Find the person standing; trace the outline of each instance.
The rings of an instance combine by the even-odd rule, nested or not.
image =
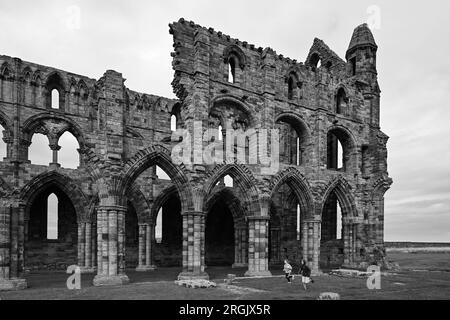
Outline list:
[[[291,274],[292,270],[292,266],[290,265],[288,260],[284,260],[284,266],[283,271],[285,272],[285,276],[289,284],[291,283],[292,276]]]
[[[311,272],[310,268],[307,265],[305,260],[303,258],[301,261],[301,264],[299,272],[301,274],[302,278],[302,284],[304,288],[305,292],[307,289],[307,284],[314,281],[311,278]]]

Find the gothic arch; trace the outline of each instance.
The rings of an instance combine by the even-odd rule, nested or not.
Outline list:
[[[306,213],[306,216],[313,216],[315,211],[313,196],[308,182],[301,172],[295,168],[290,167],[278,173],[278,174],[271,179],[270,183],[271,198],[280,186],[286,183],[295,194],[300,205],[301,212]]]
[[[8,133],[12,134],[13,130],[13,124],[10,118],[5,114],[3,110],[0,109],[0,125],[4,126],[3,127]]]
[[[359,214],[355,202],[354,198],[352,195],[352,188],[345,178],[338,176],[329,183],[326,188],[320,201],[320,215],[322,214],[325,204],[330,194],[334,191],[336,195],[340,205],[342,211],[342,215],[350,218],[353,217],[357,217]]]
[[[258,183],[257,181],[248,167],[242,164],[230,163],[218,165],[211,171],[207,175],[207,179],[203,189],[205,195],[209,195],[219,180],[226,175],[230,175],[233,179],[236,185],[240,188],[247,207],[254,214],[259,211],[259,191],[257,187]]]
[[[245,211],[238,196],[235,195],[232,188],[226,187],[222,187],[211,194],[205,201],[204,207],[205,209],[205,213],[208,214],[211,208],[214,206],[215,202],[222,198],[227,205],[228,208],[232,214],[235,225],[241,224],[245,223],[245,219],[246,215]]]
[[[45,121],[48,120],[57,122],[64,124],[60,129],[54,132],[56,140],[60,138],[59,137],[67,131],[71,133],[77,140],[79,144],[80,148],[84,148],[86,144],[82,128],[71,119],[61,114],[44,113],[40,113],[27,119],[22,126],[22,131],[24,135],[24,138],[30,141],[34,133],[41,128],[45,127]]]
[[[373,183],[373,190],[371,195],[371,199],[372,201],[376,199],[384,196],[384,195],[390,187],[392,183],[392,179],[383,177],[382,177],[378,179]]]
[[[150,217],[150,219],[154,224],[156,221],[159,210],[169,198],[170,198],[174,195],[178,195],[178,193],[177,189],[175,185],[171,185],[163,190],[161,192],[156,198],[153,203],[151,210]]]
[[[1,65],[0,70],[0,77],[3,78],[8,78],[12,76],[13,76],[12,71],[12,69],[8,63],[9,62],[5,62]]]
[[[149,220],[150,218],[150,214],[151,214],[149,205],[144,195],[140,189],[140,187],[135,183],[133,183],[127,191],[126,194],[127,197],[133,205],[136,211],[137,216],[138,218],[138,222],[145,222]]]
[[[35,197],[43,190],[48,187],[55,186],[65,193],[66,195],[71,201],[75,209],[78,221],[89,221],[89,208],[85,207],[85,204],[89,202],[86,196],[76,182],[69,177],[55,171],[49,171],[51,172],[46,172],[35,177],[22,188],[20,192],[20,198],[26,206],[25,212],[29,214],[30,205],[32,204]]]
[[[118,182],[117,191],[123,196],[126,191],[140,174],[153,165],[157,165],[167,173],[176,187],[179,195],[183,213],[192,207],[192,197],[190,193],[191,189],[187,173],[183,165],[178,166],[172,163],[170,151],[163,146],[158,144],[140,151],[124,165],[123,170]]]

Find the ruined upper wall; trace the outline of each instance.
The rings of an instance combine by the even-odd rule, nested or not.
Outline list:
[[[321,109],[332,114],[337,114],[336,101],[339,89],[344,91],[346,104],[339,114],[347,119],[361,123],[378,123],[375,119],[378,113],[379,103],[373,96],[379,94],[375,78],[367,79],[360,74],[355,74],[351,62],[342,59],[321,40],[315,39],[304,64],[279,54],[271,48],[264,49],[224,34],[211,28],[206,28],[182,19],[169,25],[169,32],[174,36],[173,68],[176,74],[173,83],[174,94],[186,105],[195,105],[192,95],[206,89],[204,81],[209,81],[209,96],[217,96],[221,94],[229,94],[242,98],[251,104],[268,106],[267,99],[275,100],[270,107],[280,111],[293,110],[314,110]],[[227,59],[231,56],[236,57],[239,62],[236,68],[235,84],[228,82],[228,68]],[[294,92],[290,96],[288,83],[292,77]],[[365,58],[358,55],[357,68],[362,65]],[[201,111],[197,106],[197,111],[187,111],[188,117]],[[268,122],[276,111],[261,121]],[[256,106],[251,112],[260,112]],[[206,101],[210,109],[212,101]]]

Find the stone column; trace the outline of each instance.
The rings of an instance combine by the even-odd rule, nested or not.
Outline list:
[[[243,226],[241,227],[237,227],[235,230],[235,261],[231,268],[234,268],[244,267],[248,266],[248,263],[246,257],[247,245],[246,228],[247,227]]]
[[[95,271],[97,266],[97,238],[96,236],[97,226],[96,222],[95,222],[91,224],[91,258],[92,270]]]
[[[309,266],[313,274],[317,274],[320,273],[319,262],[320,251],[321,229],[321,220],[314,218],[302,221],[302,244],[303,258]]]
[[[89,222],[80,222],[78,225],[78,265],[80,268],[82,273],[91,273],[95,271],[95,269],[92,263],[93,259],[92,246],[92,224]]]
[[[25,289],[27,284],[25,279],[20,278],[23,270],[24,258],[24,215],[23,206],[17,205],[10,205],[2,204],[0,207],[0,291],[5,290],[10,290]]]
[[[249,232],[248,247],[248,271],[244,274],[247,276],[272,276],[268,268],[268,224],[270,218],[266,215],[263,216],[254,216],[248,218],[248,228]]]
[[[77,246],[78,266],[82,269],[85,265],[85,250],[86,242],[85,244],[86,239],[85,234],[85,230],[86,224],[83,222],[79,222],[78,225],[78,241]]]
[[[182,214],[183,218],[183,270],[178,277],[179,280],[194,279],[209,279],[208,275],[204,270],[204,254],[202,257],[202,252],[204,252],[205,220],[205,214],[201,211],[190,211]]]
[[[49,146],[52,151],[53,156],[52,161],[49,165],[52,166],[56,167],[60,167],[60,165],[58,162],[58,152],[61,148],[60,146],[55,143],[51,143]]]
[[[353,220],[348,219],[344,219],[344,226],[343,224],[344,232],[344,266],[349,267],[355,267],[357,263],[356,262],[357,249],[360,244],[357,238],[358,232],[360,229],[360,224]]]
[[[124,243],[125,237],[125,224],[124,226],[126,207],[119,206],[99,206],[97,213],[97,243],[98,253],[97,257],[98,261],[97,275],[95,277],[93,282],[95,286],[112,285],[120,285],[130,282],[125,273],[125,247]]]
[[[148,223],[139,223],[139,236],[138,259],[138,265],[136,271],[144,272],[145,271],[155,270],[155,266],[152,263],[152,249],[153,241],[152,232],[151,230],[155,228]]]
[[[279,228],[272,228],[270,229],[271,235],[271,253],[270,262],[273,263],[278,263],[281,261],[280,248],[280,237],[281,229]]]

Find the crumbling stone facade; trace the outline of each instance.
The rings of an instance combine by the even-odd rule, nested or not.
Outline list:
[[[264,49],[182,19],[169,25],[174,41],[173,63],[176,100],[135,92],[126,87],[123,75],[110,69],[98,80],[0,55],[0,120],[8,153],[0,164],[0,289],[25,288],[24,272],[28,269],[53,267],[62,269],[76,263],[85,272],[96,272],[95,285],[122,284],[128,282],[126,268],[132,267],[139,271],[149,271],[163,265],[180,265],[183,269],[179,279],[208,278],[207,264],[231,264],[235,267],[245,267],[249,276],[270,274],[269,265],[278,263],[285,258],[296,260],[305,257],[315,273],[334,264],[352,267],[363,267],[383,258],[383,238],[384,194],[392,182],[387,173],[387,136],[379,130],[380,90],[377,82],[376,59],[377,46],[368,27],[364,24],[355,29],[344,61],[322,41],[316,38],[304,63],[284,57],[270,48]],[[209,164],[199,161],[196,152],[181,164],[173,160],[172,151],[182,142],[205,148],[213,141],[225,141],[232,129],[238,129],[250,139],[260,129],[279,129],[279,168],[274,172],[267,172],[261,163],[247,163],[236,156],[221,163]],[[77,169],[62,168],[58,163],[59,138],[66,131],[72,132],[79,144],[80,164]],[[46,134],[53,154],[52,162],[47,166],[30,164],[27,153],[35,133]],[[45,198],[52,192],[58,195],[60,233],[57,240],[49,241],[45,236],[46,211]],[[194,132],[200,122],[203,131],[210,129],[219,134],[206,140],[194,133],[192,141],[172,133],[171,117],[176,116],[176,128]],[[243,149],[245,159],[255,154],[260,156],[274,145],[274,139],[265,148],[250,141]],[[156,242],[155,227],[160,208],[163,212],[162,241]],[[337,202],[342,210],[342,237],[337,234]],[[156,166],[162,168],[172,180],[161,180],[156,174]],[[59,94],[59,109],[52,108],[52,93],[56,89]],[[224,184],[226,175],[233,179],[233,187]]]

